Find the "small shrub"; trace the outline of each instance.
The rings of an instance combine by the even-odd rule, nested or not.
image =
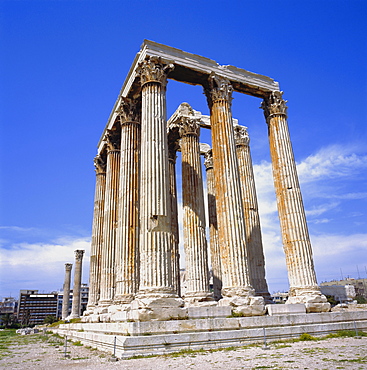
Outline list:
[[[84,345],[80,342],[82,341],[78,341],[71,343],[75,346],[82,346]]]
[[[300,335],[299,340],[302,341],[314,341],[318,339],[314,337],[307,333],[304,333]]]

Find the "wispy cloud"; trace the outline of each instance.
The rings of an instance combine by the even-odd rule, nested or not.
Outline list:
[[[56,290],[62,287],[64,276],[64,263],[74,263],[74,250],[81,249],[86,251],[83,264],[83,283],[88,281],[90,238],[78,238],[66,237],[45,243],[14,243],[12,246],[7,243],[7,247],[0,246],[1,296],[10,295],[17,296],[20,289],[29,289]]]

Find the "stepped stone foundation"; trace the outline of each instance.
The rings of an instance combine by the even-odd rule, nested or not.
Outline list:
[[[145,40],[132,65],[101,137],[95,162],[97,179],[96,186],[90,268],[90,293],[88,307],[81,320],[86,323],[95,323],[95,328],[103,327],[126,331],[139,326],[190,327],[195,334],[181,333],[180,341],[189,341],[189,337],[197,335],[197,343],[207,340],[213,343],[231,343],[219,334],[203,333],[199,325],[213,325],[213,331],[232,330],[230,325],[252,325],[257,322],[275,322],[284,314],[284,320],[293,320],[300,312],[316,313],[329,311],[330,307],[317,284],[305,214],[287,122],[287,108],[278,84],[273,79],[231,66],[221,66],[213,60]],[[232,118],[232,95],[234,91],[259,98],[267,123],[275,189],[290,287],[288,304],[295,304],[278,312],[275,308],[267,310],[275,318],[232,319],[226,322],[225,316],[263,316],[271,300],[265,275],[265,260],[247,127],[239,125],[237,120]],[[208,117],[195,110],[187,103],[182,103],[168,121],[166,115],[166,90],[169,79],[203,87],[210,113]],[[180,283],[180,266],[176,163],[178,150],[182,160],[183,242],[186,264],[185,290]],[[200,142],[200,133],[205,129],[211,131],[211,145]],[[205,211],[203,180],[204,171],[207,179],[208,207]],[[208,212],[210,241],[206,237],[205,212]],[[209,284],[209,267],[211,263],[213,277],[213,290]],[[182,324],[167,324],[174,319],[182,319]],[[124,337],[124,346],[134,340]],[[204,321],[192,321],[201,316],[205,317]],[[205,171],[202,167],[201,155],[205,160]],[[169,348],[176,347],[173,338]],[[148,324],[157,320],[161,324]],[[122,323],[114,326],[113,321]]]

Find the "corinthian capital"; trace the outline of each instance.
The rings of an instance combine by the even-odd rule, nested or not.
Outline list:
[[[118,131],[111,130],[107,130],[107,132],[105,135],[104,140],[106,143],[108,151],[119,150],[120,148],[120,138],[117,132]]]
[[[76,250],[74,251],[75,255],[75,260],[81,262],[83,257],[83,255],[85,251],[83,250]]]
[[[213,168],[213,160],[212,151],[211,149],[206,152],[205,152],[204,156],[205,160],[204,159],[204,164],[206,168],[206,170]]]
[[[167,80],[167,76],[170,71],[173,70],[174,66],[173,64],[166,64],[162,63],[161,58],[152,56],[140,63],[136,71],[138,76],[140,77],[141,85],[143,85],[149,82],[154,82],[159,83],[165,86]]]
[[[94,159],[94,164],[96,173],[98,174],[105,173],[106,171],[106,163],[99,154]]]
[[[199,136],[200,131],[200,127],[199,122],[201,121],[195,118],[183,117],[182,117],[179,125],[179,129],[180,137],[191,135],[194,136]]]
[[[72,267],[72,264],[71,263],[66,263],[65,266],[66,273],[67,272],[71,271]]]
[[[235,142],[237,146],[241,146],[245,145],[245,146],[249,145],[249,143],[250,139],[248,134],[247,127],[246,127],[238,125],[236,126],[234,126],[234,134]]]
[[[217,100],[224,100],[231,105],[233,88],[230,82],[227,78],[220,76],[212,72],[209,76],[208,80],[209,88],[205,88],[204,91],[207,97],[209,107],[211,107],[213,103]]]
[[[121,97],[121,101],[116,112],[118,115],[120,122],[121,126],[122,125],[129,122],[129,123],[134,122],[138,123],[140,122],[141,112],[141,102],[138,100],[128,98],[124,97]]]
[[[272,91],[269,96],[262,101],[261,107],[264,111],[264,114],[267,121],[273,116],[276,115],[282,115],[287,116],[287,107],[286,105],[287,101],[283,99],[282,94],[283,96],[283,91]]]

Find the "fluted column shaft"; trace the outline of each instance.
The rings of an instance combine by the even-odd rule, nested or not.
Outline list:
[[[138,103],[129,99],[123,98],[119,111],[120,115],[121,133],[120,164],[119,195],[118,224],[115,257],[116,265],[116,287],[114,299],[115,303],[128,303],[132,301],[138,288],[138,268],[139,216],[139,184],[140,128],[140,107]]]
[[[209,276],[208,263],[207,244],[205,232],[205,213],[201,165],[199,143],[199,133],[200,127],[196,119],[183,118],[180,129],[181,139],[182,167],[183,214],[184,239],[184,243],[186,263],[186,283],[187,287],[185,297],[186,301],[202,301],[212,298],[209,288]]]
[[[178,213],[177,194],[176,171],[176,150],[169,148],[169,163],[170,185],[171,212],[171,227],[174,238],[174,245],[172,253],[172,264],[174,280],[174,290],[178,296],[181,296],[180,269],[179,260],[180,262],[179,245],[179,236]]]
[[[101,269],[101,262],[103,239],[104,209],[106,182],[106,162],[99,156],[95,157],[96,178],[96,182],[94,202],[94,212],[92,232],[92,237],[90,261],[89,293],[88,298],[88,309],[93,309],[98,303],[100,291]]]
[[[222,297],[221,293],[222,285],[220,252],[219,248],[218,237],[218,231],[217,216],[216,203],[213,165],[212,150],[205,153],[205,160],[204,164],[206,169],[206,176],[208,199],[208,215],[209,223],[210,245],[211,262],[213,278],[213,283],[214,299],[218,300]]]
[[[305,290],[319,290],[316,279],[312,255],[312,251],[304,209],[294,157],[288,128],[286,110],[287,108],[281,92],[275,91],[263,103],[263,107],[267,121],[274,180],[277,202],[287,266],[290,285],[289,296],[296,296],[301,294]]]
[[[214,75],[211,80],[212,84],[211,89],[206,91],[211,111],[211,122],[213,161],[215,172],[215,189],[218,223],[218,235],[220,248],[222,275],[222,297],[243,296],[253,295],[253,289],[250,284],[247,258],[246,237],[242,199],[237,158],[236,154],[231,111],[232,87],[227,80]]]
[[[167,68],[156,60],[150,59],[149,61],[145,61],[141,68],[142,94],[141,170],[140,188],[141,192],[140,204],[140,279],[139,298],[150,297],[175,297],[172,255],[175,241],[171,229],[171,209],[167,135],[166,130],[166,102],[165,89]]]
[[[114,297],[115,279],[115,270],[114,266],[115,260],[116,229],[117,225],[118,213],[119,182],[120,162],[120,155],[119,142],[116,134],[109,132],[106,136],[105,140],[107,144],[107,158],[106,181],[105,203],[104,208],[103,242],[101,265],[101,281],[99,305],[106,306],[111,305]]]
[[[75,253],[75,262],[73,291],[72,307],[72,311],[70,316],[71,320],[73,318],[79,318],[81,313],[81,289],[82,267],[82,261],[84,253],[84,250],[76,250]]]
[[[239,166],[239,170],[242,189],[242,196],[245,220],[246,233],[249,259],[249,269],[251,285],[255,290],[255,295],[263,296],[266,301],[271,301],[265,276],[265,263],[262,240],[259,214],[254,175],[250,149],[249,144],[250,140],[246,128],[242,126],[236,126],[234,130],[235,134],[236,150]]]
[[[69,309],[70,292],[71,276],[72,264],[66,262],[65,267],[65,278],[63,287],[63,291],[62,312],[62,320],[64,320],[68,317],[69,313],[68,311]]]

